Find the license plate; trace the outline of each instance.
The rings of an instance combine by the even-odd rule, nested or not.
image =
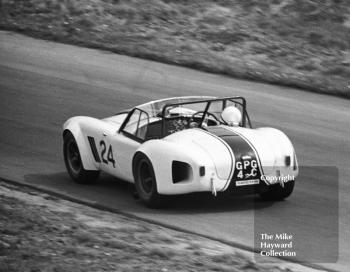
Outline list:
[[[250,180],[244,180],[236,181],[236,186],[240,186],[253,185],[259,184],[260,180],[258,179],[252,179]]]

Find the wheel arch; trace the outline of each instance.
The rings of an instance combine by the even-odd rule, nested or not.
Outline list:
[[[138,154],[143,154],[149,159],[153,167],[156,180],[158,193],[164,195],[186,193],[181,189],[185,187],[180,184],[175,184],[173,180],[173,162],[182,162],[189,165],[194,174],[193,179],[198,179],[199,169],[202,166],[211,166],[212,164],[209,157],[208,158],[205,154],[200,152],[201,156],[192,149],[192,152],[184,152],[184,150],[188,150],[188,146],[183,146],[173,142],[162,140],[150,140],[140,146],[134,155],[132,163],[133,174],[135,179],[136,161]],[[192,187],[193,182],[188,182]],[[208,171],[212,168],[207,168]]]
[[[299,172],[299,167],[296,153],[295,148],[290,138],[282,131],[278,129],[274,128],[267,127],[263,127],[257,129],[261,134],[269,145],[274,154],[277,159],[277,165],[284,165],[284,160],[285,156],[290,156],[290,164],[289,168],[294,176],[297,177]]]
[[[65,123],[63,127],[63,131],[62,135],[64,139],[68,133],[72,134],[78,146],[79,151],[84,170],[99,170],[95,163],[89,146],[86,138],[83,133],[79,122],[76,122],[79,120],[74,120],[74,118],[71,118]]]
[[[136,165],[138,157],[142,155],[146,156],[151,162],[151,163],[153,167],[153,163],[152,162],[146,154],[141,151],[137,151],[134,155],[132,161],[132,171],[134,180],[136,180],[136,169],[137,163]]]

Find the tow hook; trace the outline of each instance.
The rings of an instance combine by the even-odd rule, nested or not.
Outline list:
[[[210,180],[211,186],[211,190],[212,194],[216,197],[217,196],[217,192],[214,184],[214,174],[212,174],[212,176]]]

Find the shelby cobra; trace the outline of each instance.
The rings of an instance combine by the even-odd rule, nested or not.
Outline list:
[[[135,184],[136,190],[140,198],[150,207],[160,206],[166,195],[208,191],[215,195],[219,192],[227,192],[240,194],[257,193],[265,200],[281,200],[289,196],[293,191],[295,179],[298,174],[298,165],[293,145],[283,132],[272,128],[259,128],[253,129],[246,109],[246,100],[242,97],[234,97],[218,98],[205,96],[188,96],[158,100],[143,104],[104,119],[78,116],[68,119],[63,126],[64,150],[64,159],[67,170],[72,179],[79,183],[88,183],[94,181],[101,171]]]

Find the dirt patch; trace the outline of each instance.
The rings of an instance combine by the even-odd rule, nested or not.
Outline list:
[[[349,25],[350,11],[350,2],[346,0],[327,0],[322,2],[310,0],[268,0],[264,1],[252,0],[213,1],[205,0],[201,1],[155,0],[146,1],[134,0],[2,0],[0,4],[0,28],[14,30],[43,38],[109,50],[119,53],[171,63],[238,77],[298,87],[313,91],[350,97],[350,68],[348,58],[350,51],[350,30]]]
[[[276,264],[255,264],[248,253],[211,240],[171,230],[116,214],[105,212],[78,204],[52,197],[46,194],[0,182],[0,271],[10,272],[15,271],[126,271],[261,271],[310,271],[298,265]]]

